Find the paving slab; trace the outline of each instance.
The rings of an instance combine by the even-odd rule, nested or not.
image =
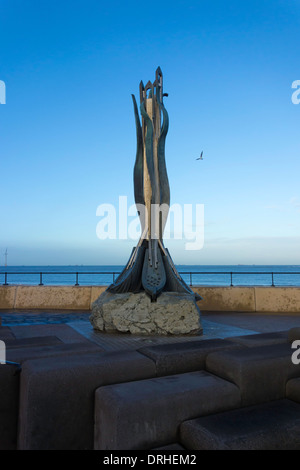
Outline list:
[[[20,390],[19,436],[18,443],[18,448],[22,450],[78,450],[93,449],[94,437],[94,402],[95,390],[103,385],[147,378],[155,376],[155,366],[152,361],[136,351],[123,351],[108,353],[84,353],[67,356],[62,355],[25,361],[22,368]]]
[[[0,340],[7,341],[5,340],[11,339],[15,339],[15,337],[12,332],[11,329],[7,326],[0,326]]]
[[[292,378],[300,376],[300,366],[293,364],[291,359],[292,351],[290,343],[272,345],[255,347],[244,347],[237,350],[233,349],[229,350],[210,353],[207,357],[206,362],[206,370],[234,383],[238,386],[241,392],[242,402],[242,406],[254,405],[266,401],[280,399],[285,397],[285,390],[287,381]]]
[[[99,450],[145,450],[165,445],[177,441],[179,425],[184,421],[193,417],[199,416],[234,408],[240,406],[240,393],[237,387],[231,383],[204,371],[200,371],[127,383],[101,387],[95,392],[95,438],[94,449]]]
[[[220,413],[184,422],[180,427],[180,442],[186,449],[193,450],[300,450],[300,404],[284,399],[263,404]]]
[[[27,338],[47,336],[55,336],[65,343],[88,342],[87,338],[86,338],[67,324],[61,324],[37,324],[21,325],[11,326],[10,329],[14,336],[19,339],[23,338]]]
[[[157,374],[159,376],[171,375],[200,370],[205,368],[205,361],[207,356],[210,352],[222,349],[237,348],[238,344],[234,342],[223,339],[209,339],[211,340],[199,341],[194,341],[157,345],[139,349],[140,352],[150,358],[155,362]]]

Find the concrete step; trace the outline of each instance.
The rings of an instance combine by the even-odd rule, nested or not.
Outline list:
[[[206,370],[236,384],[240,389],[242,401],[242,406],[248,406],[279,399],[285,398],[286,390],[286,384],[289,379],[300,376],[300,366],[293,364],[291,359],[293,351],[289,342],[286,343],[255,347],[245,347],[238,349],[233,349],[217,351],[209,354],[206,360]]]
[[[270,402],[269,403],[248,407],[216,414],[184,422],[180,427],[180,442],[187,450],[300,450],[300,405],[287,399]]]
[[[240,406],[240,392],[235,385],[205,371],[181,374],[101,387],[96,390],[95,397],[95,425],[94,448],[98,450],[147,450],[177,442],[179,426],[184,421],[200,415],[205,415],[234,408]]]
[[[188,341],[172,344],[165,344],[150,346],[139,349],[140,352],[153,360],[156,366],[157,376],[171,375],[201,370],[205,368],[205,361],[208,354],[214,351],[222,350],[232,348],[238,348],[239,346],[236,342],[228,341],[224,339],[215,338],[217,339]]]

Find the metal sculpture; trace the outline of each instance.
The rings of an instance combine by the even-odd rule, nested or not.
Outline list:
[[[127,264],[114,283],[109,286],[107,290],[112,293],[137,292],[144,290],[150,297],[152,301],[156,301],[157,297],[164,291],[191,294],[197,300],[202,299],[199,295],[194,293],[181,277],[178,272],[167,249],[163,242],[163,235],[168,215],[170,203],[170,191],[165,160],[165,142],[169,124],[168,114],[163,103],[163,97],[168,95],[163,93],[163,74],[158,66],[154,82],[148,81],[146,87],[140,82],[140,111],[142,119],[142,124],[140,121],[136,99],[132,96],[135,117],[137,144],[136,158],[134,168],[134,191],[135,201],[141,224],[141,236],[137,245],[133,250]]]

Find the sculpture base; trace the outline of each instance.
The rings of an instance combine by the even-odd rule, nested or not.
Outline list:
[[[189,335],[194,334],[201,335],[203,331],[200,318],[200,311],[196,303],[194,296],[186,293],[166,292],[162,292],[156,302],[152,302],[148,295],[143,291],[135,294],[130,292],[116,294],[106,291],[93,303],[90,321],[94,329],[103,331],[129,333],[139,335]]]

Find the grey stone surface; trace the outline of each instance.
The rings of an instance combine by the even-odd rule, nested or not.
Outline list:
[[[39,359],[25,361],[21,374],[19,428],[18,448],[26,450],[70,450],[93,449],[94,433],[94,394],[96,389],[102,385],[153,377],[155,373],[155,366],[151,360],[136,352],[122,352],[109,353],[84,353],[67,356],[48,357]]]
[[[176,343],[174,344],[164,344],[141,348],[139,351],[154,361],[156,365],[157,375],[160,376],[183,373],[200,370],[205,368],[205,361],[208,354],[213,351],[230,348],[237,348],[240,346],[233,342],[221,339],[216,339],[204,340],[199,339],[194,341]]]
[[[194,296],[185,293],[165,292],[161,293],[156,302],[152,302],[148,295],[144,292],[134,294],[130,292],[114,294],[106,291],[93,303],[90,321],[94,328],[103,331],[117,331],[125,333],[138,334],[176,335],[183,334],[199,334],[202,330],[200,318],[200,311],[195,300]]]
[[[266,401],[280,399],[285,397],[286,382],[291,378],[300,376],[300,368],[292,363],[291,358],[292,351],[289,343],[256,347],[235,349],[210,353],[206,359],[206,369],[210,372],[234,383],[238,386],[241,392],[242,402],[243,406],[258,404]]]
[[[177,441],[179,425],[184,421],[199,416],[234,408],[240,406],[240,392],[234,384],[219,378],[204,371],[200,371],[127,383],[101,387],[95,393],[95,450],[144,450],[162,446]]]
[[[289,380],[286,385],[286,397],[289,399],[300,403],[300,378],[295,378]],[[300,367],[300,365],[297,366]]]
[[[18,369],[14,365],[2,364],[0,366],[0,450],[12,450],[16,449],[17,441],[17,424],[18,414],[19,392],[19,381],[20,377]]]
[[[284,399],[260,405],[248,407],[208,416],[185,422],[180,426],[180,441],[185,448],[191,450],[300,450],[300,405],[289,400]]]

